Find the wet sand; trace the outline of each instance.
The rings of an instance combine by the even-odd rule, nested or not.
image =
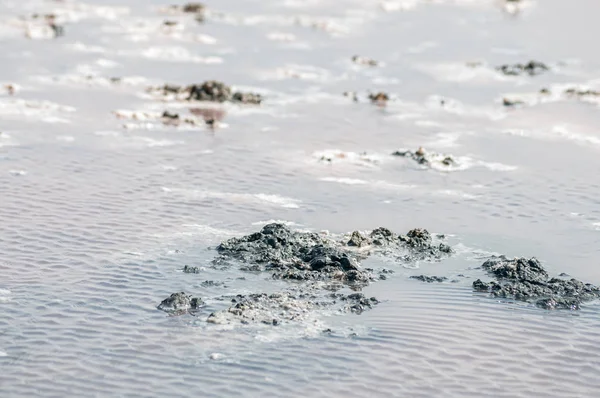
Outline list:
[[[589,397],[600,391],[597,354],[599,301],[586,302],[579,311],[546,311],[526,302],[498,299],[473,291],[472,282],[486,275],[478,266],[492,254],[538,258],[553,276],[563,272],[584,281],[600,284],[598,152],[600,145],[598,102],[600,55],[593,51],[599,5],[590,0],[569,4],[556,0],[507,3],[500,1],[208,1],[202,18],[158,1],[127,0],[118,4],[47,1],[3,2],[0,6],[0,38],[3,54],[0,103],[0,393],[3,397],[48,396],[310,396]],[[376,296],[381,303],[361,315],[319,312],[308,322],[271,327],[206,324],[206,314],[227,306],[220,296],[282,290],[290,285],[263,274],[210,268],[215,246],[224,239],[254,232],[272,220],[285,220],[294,228],[341,234],[384,226],[400,233],[419,227],[446,235],[456,254],[442,261],[405,264],[384,256],[365,259],[364,267],[389,267],[395,274],[364,289],[365,296]],[[260,105],[192,102],[147,91],[149,87],[198,84],[213,79],[231,85],[232,90],[264,96]],[[166,297],[179,290],[192,293],[208,303],[202,316],[169,316],[155,307]],[[549,70],[509,76],[496,68],[530,62],[541,61]],[[421,147],[433,156],[427,165],[392,153],[417,150]],[[449,277],[449,282],[429,284],[408,277],[425,274]],[[201,267],[201,274],[182,273],[183,265]],[[369,99],[381,91],[387,101]]]

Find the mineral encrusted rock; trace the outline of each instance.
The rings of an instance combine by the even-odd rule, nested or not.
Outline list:
[[[157,308],[166,312],[177,314],[181,314],[196,310],[200,308],[203,304],[202,300],[198,298],[194,298],[190,295],[188,295],[184,292],[180,292],[178,293],[174,293],[160,303]]]
[[[168,84],[157,87],[150,87],[146,90],[151,93],[166,96],[175,96],[177,99],[191,101],[202,101],[222,103],[225,102],[230,102],[244,104],[253,104],[258,105],[263,101],[263,97],[259,94],[255,93],[239,92],[233,92],[230,86],[215,80],[210,80],[200,84],[194,84],[183,86]]]
[[[534,61],[533,60],[525,64],[518,63],[513,65],[507,64],[497,67],[497,71],[498,70],[505,75],[510,76],[517,76],[525,74],[532,76],[538,75],[549,70],[550,68],[542,62]]]
[[[455,159],[451,156],[431,152],[427,152],[424,148],[420,147],[417,151],[396,151],[391,154],[394,156],[403,157],[412,159],[416,162],[421,165],[430,166],[434,164],[438,164],[444,166],[455,166],[457,163]]]
[[[419,276],[410,276],[411,279],[415,279],[423,282],[430,283],[439,283],[444,282],[448,280],[449,279],[445,277],[431,276],[421,275],[417,275]]]
[[[578,309],[581,303],[595,299],[600,297],[600,288],[593,285],[584,283],[574,278],[569,280],[554,278],[550,278],[547,272],[536,258],[521,258],[507,259],[504,255],[489,260],[482,264],[482,268],[495,277],[497,281],[484,282],[479,279],[472,283],[475,291],[488,292],[493,296],[533,302],[541,308],[554,309]]]
[[[218,324],[240,323],[244,324],[257,323],[276,326],[288,322],[304,321],[311,317],[315,309],[331,309],[342,312],[350,312],[359,314],[379,303],[376,298],[367,298],[361,293],[354,293],[346,295],[341,293],[333,293],[323,296],[316,294],[310,288],[305,292],[280,292],[269,294],[264,293],[244,295],[239,295],[231,299],[232,304],[229,308],[211,313],[206,322]]]

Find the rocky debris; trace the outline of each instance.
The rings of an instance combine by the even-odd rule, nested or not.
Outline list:
[[[283,224],[272,223],[267,225],[259,232],[240,238],[233,238],[221,243],[217,249],[221,256],[233,258],[244,263],[244,269],[250,271],[273,271],[273,278],[303,281],[336,281],[351,285],[358,284],[367,284],[372,278],[370,273],[361,269],[355,257],[350,253],[334,246],[334,242],[328,240],[315,233],[291,231],[288,227]]]
[[[372,103],[377,105],[380,106],[384,106],[386,105],[390,98],[388,94],[384,92],[379,92],[374,94],[370,93],[368,97],[370,99]]]
[[[516,99],[510,99],[505,97],[502,102],[504,107],[514,107],[520,105],[524,105],[525,103],[524,101]]]
[[[404,235],[402,234],[398,235],[386,228],[381,227],[372,231],[366,236],[357,231],[353,232],[350,238],[346,243],[347,246],[356,246],[356,242],[359,241],[361,246],[370,246],[374,248],[397,249],[403,249],[407,252],[399,258],[403,261],[408,263],[420,260],[437,260],[449,255],[453,252],[451,247],[443,243],[433,243],[433,239],[427,230],[418,228],[409,231]]]
[[[198,274],[202,271],[201,270],[199,267],[193,267],[186,265],[185,265],[182,271],[185,273]]]
[[[554,278],[550,278],[547,272],[536,258],[515,258],[510,260],[503,256],[490,259],[481,266],[498,281],[484,282],[479,279],[472,283],[474,290],[482,292],[489,292],[492,296],[533,302],[541,308],[556,309],[578,309],[580,303],[600,298],[600,288],[593,285],[584,283],[574,278],[569,280]]]
[[[317,233],[292,231],[288,226],[278,223],[272,223],[266,225],[258,232],[238,238],[232,238],[223,242],[217,247],[217,251],[223,256],[236,259],[245,263],[266,264],[270,263],[283,264],[289,264],[300,263],[311,250],[314,246],[325,246],[331,243]]]
[[[17,92],[19,87],[17,85],[13,84],[5,84],[3,87],[6,91],[8,95],[12,96],[13,95]]]
[[[239,322],[244,324],[253,323],[261,323],[275,326],[279,325],[284,321],[300,321],[308,317],[313,309],[320,306],[319,302],[313,301],[316,297],[310,295],[302,296],[297,296],[286,292],[269,294],[264,293],[244,295],[239,295],[231,300],[232,304],[229,308],[211,313],[207,319],[207,323],[224,324]]]
[[[255,93],[237,92],[233,92],[230,87],[221,82],[213,80],[209,80],[201,84],[194,84],[186,86],[182,86],[167,84],[157,87],[149,87],[146,91],[152,94],[156,94],[167,97],[172,96],[179,100],[215,102],[219,103],[230,102],[242,104],[251,104],[258,105],[262,103],[263,97],[259,94]]]
[[[204,4],[195,2],[197,3],[189,3],[185,4],[182,8],[182,11],[186,13],[197,13],[202,12],[206,9],[205,8]]]
[[[357,285],[362,286],[367,285],[373,278],[369,271],[361,269],[356,259],[344,252],[336,248],[321,246],[317,246],[304,256],[301,263],[295,263],[291,265],[279,264],[273,264],[269,268],[275,270],[272,278],[302,281],[329,281],[338,282],[353,286]]]
[[[316,309],[328,309],[345,313],[349,312],[359,314],[373,307],[380,302],[375,298],[367,298],[361,293],[344,294],[340,293],[332,293],[324,296],[312,293],[309,288],[306,292],[280,292],[269,294],[264,293],[244,295],[238,295],[231,299],[232,304],[229,308],[211,313],[207,319],[207,323],[224,324],[236,323],[249,324],[261,323],[267,325],[278,326],[286,323],[304,321],[311,317]]]
[[[548,66],[543,63],[533,60],[525,64],[521,64],[519,63],[511,65],[509,64],[502,65],[496,68],[499,71],[505,75],[510,76],[519,76],[525,74],[532,76],[538,75],[547,71],[550,69]]]
[[[149,128],[148,127],[155,123],[159,123],[166,126],[181,127],[181,126],[194,127],[203,125],[206,122],[194,117],[187,116],[167,110],[163,111],[162,113],[139,111],[116,110],[112,113],[119,119],[131,120],[134,121],[147,123],[140,126]],[[129,128],[136,127],[135,125],[129,124],[125,124],[124,127]]]
[[[230,100],[232,97],[231,88],[223,83],[212,80],[211,81],[207,81],[201,84],[197,84],[191,85],[186,88],[189,92],[188,100],[206,101],[215,102],[224,102]]]
[[[361,267],[359,260],[365,258],[373,252],[383,250],[403,252],[404,257],[396,257],[402,261],[438,258],[453,251],[446,244],[433,244],[431,235],[425,229],[413,229],[405,235],[398,235],[385,228],[378,228],[367,234],[355,231],[348,238],[337,241],[316,233],[296,231],[281,223],[266,224],[259,232],[224,240],[216,249],[218,254],[213,261],[213,266],[221,268],[238,262],[242,270],[253,272],[271,272],[272,278],[291,282],[289,290],[271,294],[263,293],[234,296],[231,304],[227,309],[212,312],[206,322],[219,324],[240,323],[261,323],[274,326],[291,321],[304,321],[313,316],[315,310],[323,309],[359,314],[379,303],[375,297],[367,298],[360,290],[371,282],[385,279],[393,270],[383,269],[378,271]],[[176,293],[162,303],[158,308],[171,311],[188,310],[201,304],[191,304],[191,298],[183,293]],[[199,273],[200,268],[185,266],[183,271],[187,273]],[[211,281],[204,281],[203,287],[219,286]],[[355,292],[344,293],[343,289],[350,289]],[[221,296],[218,300],[225,300],[227,296]],[[379,271],[379,279],[373,275]]]
[[[369,239],[361,234],[359,231],[353,231],[349,239],[346,244],[349,246],[362,247],[368,245],[369,245]]]
[[[203,19],[206,11],[206,8],[204,4],[197,2],[191,2],[183,5],[171,5],[162,10],[171,14],[194,14],[195,18],[199,18]]]
[[[430,166],[434,164],[439,165],[446,167],[456,166],[457,164],[456,160],[452,156],[435,153],[431,153],[426,151],[422,146],[418,150],[414,151],[396,151],[391,154],[394,156],[404,157],[412,159],[416,162],[421,165]]]
[[[182,314],[190,312],[197,310],[204,304],[200,298],[194,298],[190,295],[188,295],[184,292],[180,292],[171,294],[168,298],[164,299],[157,307],[160,310],[174,314]]]
[[[360,65],[371,66],[378,66],[379,64],[376,60],[356,55],[352,57],[352,62],[353,62]]]
[[[589,89],[585,89],[569,88],[564,91],[564,94],[569,97],[583,98],[586,97],[599,97],[600,95],[600,91],[593,90]]]
[[[444,282],[448,280],[449,279],[445,277],[431,276],[421,275],[417,275],[419,276],[410,276],[411,279],[415,279],[423,282],[430,283],[440,283]]]

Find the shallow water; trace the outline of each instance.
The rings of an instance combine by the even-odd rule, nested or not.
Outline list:
[[[484,276],[476,267],[491,253],[539,258],[553,275],[564,272],[584,281],[600,283],[600,245],[598,104],[561,97],[539,98],[539,89],[582,84],[597,88],[600,55],[594,49],[600,5],[593,0],[526,2],[518,15],[507,13],[501,1],[209,1],[206,21],[199,25],[191,15],[163,15],[160,1],[126,0],[118,5],[44,1],[3,2],[0,6],[1,83],[16,85],[16,94],[0,93],[0,395],[4,397],[39,396],[366,396],[588,397],[598,394],[600,303],[590,302],[577,312],[544,311],[525,303],[504,302],[471,292],[472,279]],[[209,311],[226,306],[219,295],[280,290],[287,285],[260,275],[207,268],[200,274],[182,274],[183,265],[207,266],[214,254],[210,248],[225,238],[255,231],[268,220],[286,220],[301,228],[336,234],[385,226],[400,233],[418,226],[447,235],[459,254],[440,263],[421,263],[416,271],[378,257],[367,260],[365,266],[384,265],[397,273],[364,289],[383,303],[360,315],[319,314],[311,323],[281,327],[218,327],[204,323],[206,315],[171,317],[155,308],[170,292],[185,291],[206,299]],[[225,106],[223,125],[213,131],[205,127],[178,128],[114,117],[117,110],[144,112],[185,111],[184,106],[147,97],[144,88],[150,84],[193,83],[215,78],[245,90],[264,92],[266,100],[260,107]],[[407,159],[389,156],[394,150],[420,148],[456,156],[458,167],[426,169]],[[26,27],[18,16],[54,12],[66,20],[64,37],[45,39],[38,25]],[[504,77],[493,67],[532,60],[548,63],[553,70],[539,76]],[[344,91],[391,93],[386,108],[342,96]],[[465,277],[457,283],[425,284],[406,277],[421,274]],[[535,99],[518,108],[502,107],[502,99],[509,94]],[[352,55],[374,58],[384,64],[375,68],[351,63]],[[181,21],[184,30],[166,33],[161,24],[165,19]],[[116,85],[106,80],[115,77],[136,77]],[[202,286],[206,280],[223,281],[225,286]],[[465,63],[483,62],[473,69]]]

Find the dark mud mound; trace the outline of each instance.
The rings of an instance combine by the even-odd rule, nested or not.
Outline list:
[[[198,310],[204,303],[198,298],[194,298],[190,295],[188,295],[184,292],[180,292],[171,294],[168,298],[164,299],[157,307],[159,309],[169,313],[178,314],[182,314]]]
[[[273,263],[288,264],[301,262],[311,250],[314,246],[326,246],[329,242],[316,233],[300,232],[293,231],[283,224],[273,223],[265,226],[258,232],[238,238],[232,238],[221,243],[217,248],[220,255],[236,259],[243,262],[262,264]]]
[[[576,279],[567,280],[556,278],[551,278],[538,260],[534,258],[527,259],[523,258],[517,258],[510,260],[503,256],[486,261],[482,266],[489,274],[495,277],[497,281],[484,282],[479,279],[473,282],[473,287],[476,291],[489,292],[493,297],[512,298],[517,300],[534,302],[538,307],[549,309],[579,309],[581,303],[600,298],[600,288],[593,285],[584,283]]]
[[[216,248],[221,257],[216,262],[221,263],[229,257],[250,265],[244,268],[255,271],[273,271],[273,277],[277,279],[283,279],[305,281],[311,280],[332,281],[338,281],[350,284],[367,284],[372,278],[369,273],[361,269],[357,259],[349,252],[334,246],[335,242],[327,240],[316,233],[300,232],[293,231],[283,224],[268,224],[259,232],[239,238],[233,238],[223,242]]]
[[[270,268],[274,270],[273,278],[280,279],[306,281],[310,280],[315,281],[336,281],[350,285],[366,285],[373,280],[371,273],[365,270],[361,269],[357,260],[346,252],[336,248],[324,246],[315,246],[303,257],[302,262],[290,264],[272,263]]]
[[[272,223],[265,226],[258,232],[224,241],[215,249],[218,253],[212,263],[214,268],[225,269],[237,264],[241,270],[253,272],[270,272],[273,279],[290,281],[289,288],[285,291],[271,294],[261,293],[231,297],[223,296],[218,300],[231,300],[232,305],[225,309],[213,312],[207,319],[208,323],[227,324],[231,323],[276,325],[292,321],[305,321],[316,318],[321,310],[360,314],[378,304],[377,298],[367,298],[359,291],[369,283],[384,279],[393,271],[385,269],[377,270],[361,267],[360,261],[372,254],[392,255],[400,262],[438,259],[451,253],[453,249],[442,243],[435,244],[427,229],[413,229],[405,235],[398,235],[385,228],[378,228],[367,234],[355,230],[348,238],[337,241],[315,233],[294,231],[281,223]],[[171,312],[186,313],[200,305],[184,293],[176,293],[162,303],[158,308]],[[194,274],[202,270],[196,267],[185,266],[182,272]]]
[[[231,87],[221,82],[214,80],[210,80],[200,84],[194,84],[183,86],[167,84],[157,87],[149,87],[146,91],[152,94],[167,97],[174,97],[180,100],[214,102],[218,103],[229,102],[244,104],[251,104],[258,105],[262,103],[263,98],[260,94],[243,92],[234,92]]]
[[[533,60],[529,62],[524,64],[519,63],[515,64],[506,64],[495,68],[503,74],[507,76],[515,76],[526,75],[533,76],[541,74],[551,69],[544,63]]]

